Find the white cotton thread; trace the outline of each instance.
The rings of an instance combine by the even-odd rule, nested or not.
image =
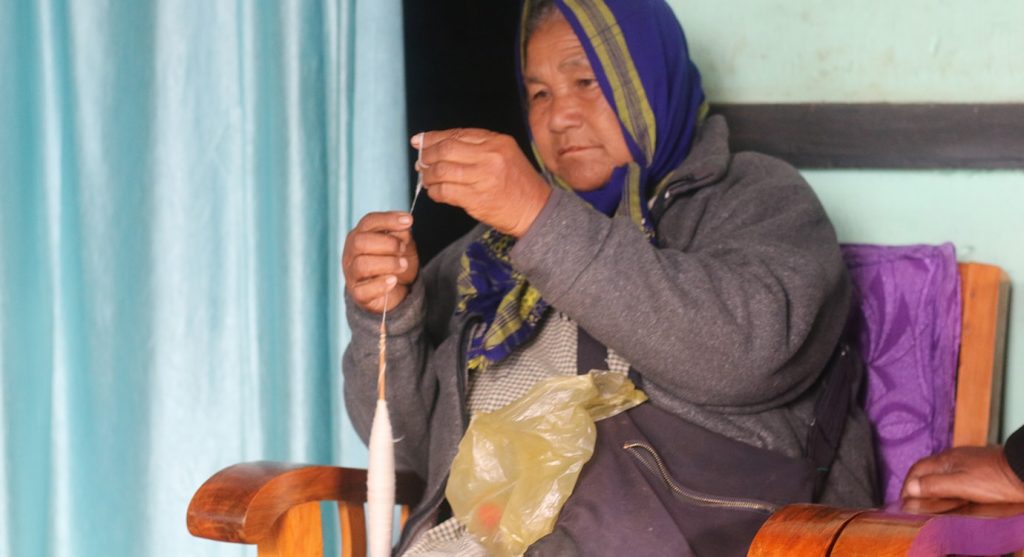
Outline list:
[[[378,400],[384,400],[386,391],[386,339],[387,335],[386,330],[386,321],[388,301],[390,289],[385,292],[384,299],[384,305],[379,332],[379,341],[378,345],[379,351],[378,374]]]
[[[425,135],[425,131],[419,134],[419,143],[417,161],[417,166],[418,176],[417,183],[409,213],[412,213],[416,205],[418,198],[423,187],[423,177],[422,168],[424,168],[422,161],[422,154]]]
[[[393,512],[395,501],[394,443],[401,439],[394,439],[386,397],[387,330],[386,326],[390,289],[385,291],[379,333],[378,392],[378,398],[370,433],[367,481],[367,537],[369,557],[390,557],[393,526]],[[413,212],[420,193],[423,188],[422,167],[422,152],[425,133],[421,131],[417,158],[418,178],[416,188],[409,212]]]
[[[378,398],[370,432],[367,478],[367,526],[368,556],[373,557],[389,557],[391,552],[391,543],[393,528],[393,513],[395,501],[395,478],[393,436],[388,407],[385,397],[386,387],[386,317],[390,289],[385,292],[380,328],[378,380]]]
[[[385,293],[380,329],[379,348],[378,391],[378,399],[382,401],[385,397],[386,349],[386,320],[390,288]],[[408,213],[412,214],[419,196],[423,188],[423,175],[421,169],[425,167],[422,163],[422,155],[425,137],[425,132],[419,132],[417,163],[418,177],[413,199]]]

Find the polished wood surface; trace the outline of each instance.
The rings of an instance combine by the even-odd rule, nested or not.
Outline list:
[[[364,557],[367,553],[367,539],[364,507],[361,502],[338,502],[341,532],[341,539],[343,540],[342,557]]]
[[[1005,355],[1006,332],[1010,283],[1007,274],[999,267],[976,263],[960,264],[962,306],[963,310],[953,440],[953,446],[982,446],[998,442]]]
[[[322,557],[323,553],[320,502],[314,501],[296,506],[291,508],[275,523],[271,534],[257,545],[257,557]]]
[[[936,557],[948,555],[973,555],[978,556],[1001,555],[1024,548],[1024,505],[979,505],[971,504],[947,513],[932,515],[904,515],[884,511],[862,515],[873,522],[871,532],[876,538],[876,544],[886,542],[896,545],[910,541],[905,556],[910,557]],[[910,524],[921,524],[915,536],[909,536]],[[865,553],[834,553],[841,557],[861,555]],[[840,549],[838,542],[836,550]]]
[[[792,555],[808,557],[823,557],[828,556],[834,542],[847,523],[858,515],[861,511],[806,504],[786,506],[773,514],[755,536],[747,557],[786,557]]]
[[[1024,548],[1024,505],[980,505],[948,500],[912,500],[883,509],[869,510],[851,510],[803,504],[784,507],[770,518],[756,536],[747,557],[939,557],[949,555],[981,556],[1001,555]]]
[[[866,512],[858,515],[857,520],[850,521],[836,539],[835,544],[828,556],[861,556],[884,557],[905,557],[927,519],[927,515],[911,515],[889,514],[882,512]]]
[[[318,466],[306,466],[269,462],[255,462],[232,466],[216,474],[201,487],[190,503],[187,521],[190,533],[202,537],[226,541],[255,544],[264,540],[273,530],[276,521],[291,507],[312,501],[338,499],[359,499],[360,491],[365,499],[365,471]]]
[[[326,466],[314,466],[269,462],[255,462],[235,465],[222,470],[209,479],[194,495],[187,513],[188,530],[194,535],[210,539],[239,543],[258,544],[274,534],[275,523],[292,507],[315,501],[342,501],[360,505],[366,501],[366,470]],[[422,483],[414,474],[400,473],[396,479],[396,503],[402,505],[413,503],[422,496]]]

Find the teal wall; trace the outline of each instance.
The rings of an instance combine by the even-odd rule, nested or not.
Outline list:
[[[1024,102],[1024,3],[1019,0],[954,1],[948,0],[864,0],[855,3],[835,0],[749,0],[723,3],[710,0],[670,0],[686,30],[692,53],[703,73],[708,97],[714,102],[961,102],[965,103]],[[1024,423],[1024,245],[1024,171],[823,171],[804,171],[828,210],[843,241],[899,244],[955,242],[959,259],[997,263],[1009,272],[1016,294],[1011,298],[1003,435]]]

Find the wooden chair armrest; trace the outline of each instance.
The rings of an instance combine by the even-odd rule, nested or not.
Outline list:
[[[1024,549],[1024,505],[982,505],[953,500],[920,500],[890,506],[883,509],[841,509],[819,505],[799,504],[786,506],[771,516],[755,537],[747,557],[847,557],[869,555],[920,557],[936,557],[948,555],[1000,555]]]
[[[250,544],[259,544],[272,534],[274,525],[289,509],[314,501],[332,501],[360,505],[366,501],[366,470],[358,469],[261,461],[233,465],[218,472],[201,486],[191,500],[187,514],[187,525],[190,533],[196,536],[221,541]],[[396,505],[412,505],[422,497],[423,483],[416,475],[408,472],[399,472],[396,477]]]

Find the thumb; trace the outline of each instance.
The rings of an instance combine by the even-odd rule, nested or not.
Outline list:
[[[907,478],[902,490],[901,497],[908,498],[921,498],[921,487],[919,478],[915,477],[911,478]]]
[[[940,473],[913,478],[908,481],[906,488],[907,493],[912,497],[919,498],[962,498],[967,497],[970,490],[970,483],[965,481],[962,474],[954,473],[944,474]]]

